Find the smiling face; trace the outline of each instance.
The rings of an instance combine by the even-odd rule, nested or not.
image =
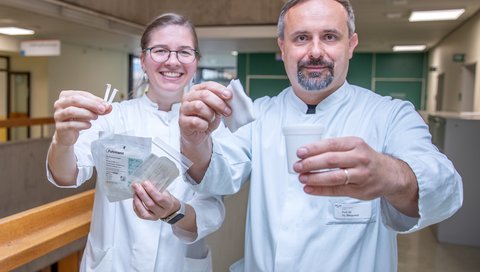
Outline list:
[[[298,4],[287,11],[285,18],[284,38],[278,40],[287,74],[294,90],[298,97],[308,104],[317,104],[340,87],[345,81],[348,69],[348,63],[353,54],[354,49],[358,43],[358,39],[356,33],[349,37],[347,12],[343,6],[334,0],[310,0]]]
[[[149,82],[149,89],[147,96],[153,101],[159,104],[160,108],[170,109],[171,104],[181,101],[184,87],[190,82],[197,68],[198,59],[195,59],[192,63],[186,64],[179,62],[175,52],[171,53],[169,58],[164,62],[155,62],[151,57],[149,51],[144,51],[141,57],[142,68],[146,72]],[[147,48],[156,46],[160,46],[165,49],[176,51],[182,49],[195,49],[194,37],[191,31],[188,27],[180,25],[168,25],[155,28],[151,33],[150,32]]]

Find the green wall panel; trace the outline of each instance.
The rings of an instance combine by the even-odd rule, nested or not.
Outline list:
[[[347,76],[347,81],[351,84],[363,87],[368,89],[372,89],[371,83],[372,81],[372,73],[373,53],[355,53],[350,61],[349,66],[349,70]]]
[[[252,53],[247,57],[248,73],[250,75],[286,75],[283,61],[277,59],[277,53]]]
[[[375,55],[375,77],[386,78],[423,78],[424,74],[424,63],[425,53],[400,53],[396,54],[392,53],[379,53]]]
[[[247,65],[247,54],[238,54],[237,57],[237,77],[241,82],[243,86],[246,86]]]
[[[414,81],[409,82],[401,81],[376,81],[376,88],[375,92],[381,95],[386,96],[391,96],[391,97],[409,101],[414,105],[417,110],[419,110],[421,106],[421,98],[422,82]]]
[[[290,85],[288,78],[249,78],[249,87],[250,91],[249,96],[254,100],[259,97],[268,96],[272,97],[280,93],[284,89]]]

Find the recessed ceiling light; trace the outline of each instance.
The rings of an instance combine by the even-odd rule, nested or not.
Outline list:
[[[0,34],[11,35],[33,35],[35,31],[28,29],[14,27],[0,27]]]
[[[395,13],[391,12],[393,13],[388,13],[386,14],[386,18],[391,19],[398,19],[402,18],[402,13],[397,12]]]
[[[465,9],[452,9],[448,10],[441,10],[419,11],[413,11],[410,16],[409,19],[410,22],[425,21],[432,21],[451,20],[455,20],[462,15],[465,11]]]
[[[406,5],[408,3],[407,0],[394,0],[392,1],[393,5]]]
[[[426,45],[397,45],[393,46],[393,51],[396,52],[414,51],[422,51],[426,49]]]

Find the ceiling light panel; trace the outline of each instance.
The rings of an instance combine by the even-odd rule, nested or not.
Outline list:
[[[422,51],[426,49],[426,45],[396,45],[394,46],[393,47],[393,51],[396,52],[407,52],[418,51]]]
[[[451,20],[455,20],[459,18],[465,11],[465,9],[452,9],[448,10],[441,10],[419,11],[413,11],[410,16],[409,19],[410,22],[427,21],[436,21]]]
[[[34,31],[29,29],[20,28],[16,27],[0,27],[0,34],[11,35],[33,35],[34,33]]]

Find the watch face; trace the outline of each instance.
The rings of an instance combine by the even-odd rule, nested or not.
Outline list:
[[[184,214],[178,213],[180,214],[178,214],[170,220],[167,222],[170,224],[174,224],[184,217]]]

